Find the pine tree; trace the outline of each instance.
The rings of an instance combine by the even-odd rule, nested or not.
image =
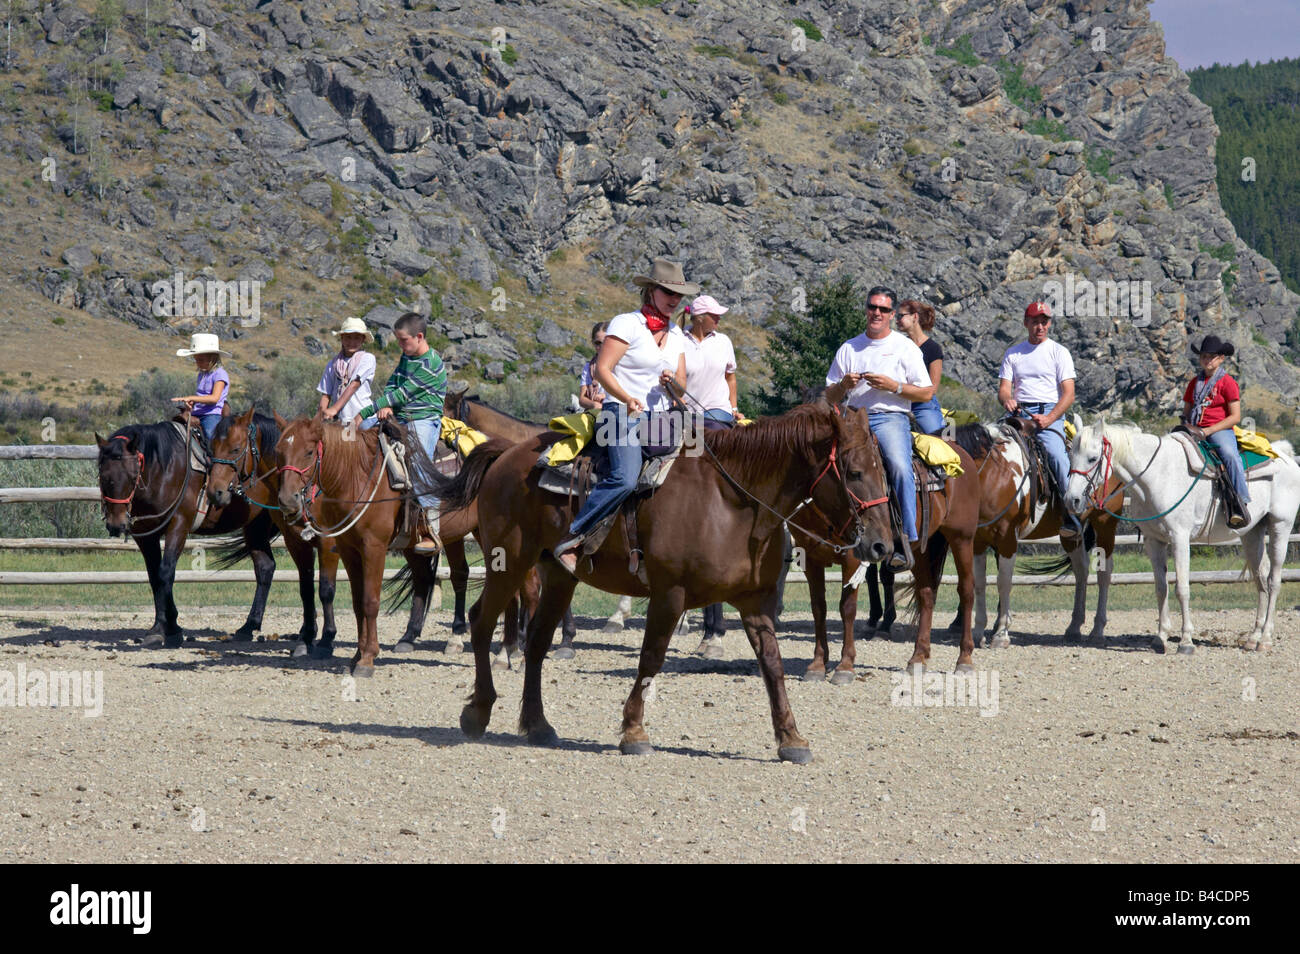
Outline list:
[[[865,293],[850,276],[816,287],[810,292],[806,312],[798,312],[792,309],[778,315],[765,356],[772,373],[772,390],[763,396],[766,414],[779,414],[804,400],[809,388],[823,388],[828,370],[836,352],[844,342],[862,333],[865,328]]]

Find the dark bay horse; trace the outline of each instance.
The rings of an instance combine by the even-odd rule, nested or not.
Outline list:
[[[1010,597],[1015,553],[1020,543],[1054,537],[1060,533],[1060,513],[1048,502],[1036,501],[1030,491],[1030,466],[1019,443],[999,425],[970,425],[958,429],[957,439],[977,463],[981,482],[980,524],[976,538],[976,603],[975,626],[982,644],[987,616],[985,599],[987,554],[991,550],[997,555],[999,603],[990,645],[993,649],[1010,646]],[[1103,643],[1116,528],[1123,505],[1120,478],[1111,474],[1104,493],[1111,494],[1103,510],[1093,505],[1084,516],[1085,532],[1083,539],[1062,539],[1065,556],[1059,560],[1038,561],[1026,567],[1033,573],[1053,573],[1072,567],[1075,577],[1075,596],[1071,620],[1065,634],[1066,641],[1079,641],[1085,616],[1089,557],[1097,550],[1098,607],[1088,642]]]
[[[106,441],[96,433],[98,480],[106,529],[112,537],[131,535],[143,556],[155,605],[155,621],[144,637],[144,646],[178,648],[184,638],[173,596],[176,566],[188,534],[219,535],[241,532],[244,543],[233,552],[252,557],[256,579],[255,597],[245,622],[233,636],[249,640],[260,627],[276,564],[269,545],[276,532],[269,515],[243,501],[232,501],[228,507],[212,508],[195,528],[206,476],[190,467],[188,447],[171,421],[129,425],[117,429]]]
[[[810,761],[811,749],[798,731],[787,698],[780,652],[773,624],[778,598],[775,586],[784,563],[784,521],[797,511],[813,507],[837,528],[837,545],[856,549],[863,558],[878,560],[885,555],[890,537],[884,478],[863,414],[851,411],[844,419],[825,403],[801,406],[780,417],[762,420],[748,427],[706,433],[704,454],[678,457],[662,488],[639,502],[635,524],[649,585],[630,570],[626,529],[616,525],[595,554],[579,559],[577,577],[568,574],[549,552],[566,535],[575,510],[573,498],[540,490],[534,468],[538,455],[555,439],[548,434],[503,450],[486,445],[473,451],[457,479],[442,494],[450,506],[477,501],[482,545],[505,554],[499,569],[489,572],[482,596],[470,612],[476,671],[474,692],[461,717],[461,729],[472,739],[484,735],[496,697],[490,662],[490,637],[506,601],[534,564],[542,571],[540,606],[529,622],[519,728],[532,744],[553,745],[559,738],[544,716],[541,689],[542,665],[557,624],[579,580],[607,591],[649,597],[647,624],[635,683],[624,708],[620,747],[625,754],[646,754],[653,750],[643,726],[644,693],[662,666],[669,640],[685,610],[724,600],[739,609],[767,689],[780,759],[797,762]]]
[[[245,414],[224,419],[215,433],[211,447],[212,466],[208,483],[208,494],[215,506],[226,507],[236,498],[252,505],[256,511],[266,511],[285,540],[286,547],[299,569],[299,588],[304,610],[304,620],[299,632],[300,640],[291,651],[292,657],[332,658],[336,627],[333,606],[339,555],[332,539],[319,537],[309,542],[303,539],[299,528],[286,520],[278,504],[280,477],[276,464],[275,446],[287,422],[277,414],[267,417],[250,408]],[[319,593],[324,621],[318,642],[315,604],[312,589],[312,581],[317,551],[320,555]]]

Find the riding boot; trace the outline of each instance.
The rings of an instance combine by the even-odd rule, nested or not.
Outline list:
[[[888,568],[898,573],[909,569],[913,566],[914,562],[911,544],[900,537],[894,539],[894,551],[887,564]]]
[[[1076,515],[1063,505],[1060,506],[1059,536],[1062,540],[1071,539],[1076,539],[1082,534],[1082,528]]]
[[[1249,522],[1248,514],[1240,499],[1235,492],[1230,491],[1224,494],[1224,500],[1227,526],[1232,529],[1237,530],[1244,528]]]
[[[442,549],[442,543],[438,535],[440,513],[438,507],[425,507],[422,512],[421,518],[417,523],[418,542],[414,545],[413,550],[416,554],[431,556],[439,553]]]

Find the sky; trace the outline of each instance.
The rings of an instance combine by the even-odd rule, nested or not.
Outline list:
[[[1151,17],[1163,25],[1167,54],[1175,59],[1184,71],[1218,62],[1222,65],[1300,57],[1300,0],[1152,0],[1149,8]]]

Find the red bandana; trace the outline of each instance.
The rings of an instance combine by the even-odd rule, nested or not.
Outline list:
[[[670,322],[670,317],[662,313],[651,304],[648,303],[642,306],[641,312],[645,318],[647,327],[652,333],[657,333],[667,328]]]

